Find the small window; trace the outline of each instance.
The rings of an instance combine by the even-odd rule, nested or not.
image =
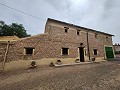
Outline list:
[[[94,55],[98,55],[98,50],[96,49],[94,49]]]
[[[62,55],[68,55],[68,52],[69,48],[62,48]]]
[[[95,34],[95,38],[98,38],[98,34],[96,32]]]
[[[69,28],[68,27],[64,27],[65,29],[66,34],[67,33]]]
[[[78,29],[77,31],[77,35],[80,35],[80,31]]]
[[[65,29],[66,34],[68,31],[68,29]]]
[[[27,54],[32,55],[33,53],[33,49],[35,48],[25,48],[26,52],[26,56]]]
[[[106,37],[106,40],[108,40],[108,37]]]
[[[107,43],[109,40],[109,38],[107,36],[106,39]]]

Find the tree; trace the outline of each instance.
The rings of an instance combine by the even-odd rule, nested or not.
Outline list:
[[[0,21],[0,36],[14,36],[14,35],[19,37],[20,38],[26,37],[31,36],[27,34],[25,29],[22,24],[13,23],[9,25],[5,24],[5,22],[4,21]]]

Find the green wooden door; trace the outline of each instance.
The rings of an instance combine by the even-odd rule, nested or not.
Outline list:
[[[114,58],[114,56],[112,47],[105,47],[106,57],[107,59]]]

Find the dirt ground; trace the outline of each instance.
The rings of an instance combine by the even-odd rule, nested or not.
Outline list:
[[[88,64],[77,65],[73,66],[55,67],[48,67],[31,69],[15,71],[11,72],[6,72],[0,73],[0,90],[120,90],[120,60],[114,60],[116,61],[100,62]]]

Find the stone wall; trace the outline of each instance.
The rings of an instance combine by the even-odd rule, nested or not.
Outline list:
[[[87,47],[88,49],[87,44],[87,30],[88,32],[89,44],[90,52],[90,56],[93,57],[97,57],[95,58],[99,57],[97,58],[101,57],[105,58],[105,52],[104,47],[107,46],[113,46],[112,43],[112,36],[106,34],[100,33],[93,31],[88,30],[81,28],[76,27],[69,25],[65,25],[67,24],[51,21],[49,21],[48,23],[47,21],[46,28],[45,32],[48,33],[49,33],[49,37],[50,37],[49,39],[54,42],[61,42],[66,44],[70,43],[68,44],[72,43],[70,44],[74,44],[77,46],[73,46],[72,49],[75,48],[77,49],[75,50],[73,50],[76,55],[78,55],[78,53],[77,48],[80,47],[80,43],[83,43],[83,47],[87,50],[88,50]],[[94,55],[93,53],[93,49],[97,49],[98,51],[98,55]],[[67,33],[65,32],[65,28],[63,27],[65,27],[69,28]],[[77,31],[79,30],[79,35],[77,35]],[[96,38],[95,35],[95,34],[97,34]],[[88,52],[87,55],[88,57]],[[68,47],[69,49],[69,46]]]
[[[29,37],[16,41],[11,42],[7,56],[7,61],[25,60],[39,60],[45,58],[63,58],[61,59],[68,58],[78,58],[79,56],[78,47],[82,47],[80,45],[80,43],[83,43],[82,48],[83,46],[86,51],[86,59],[88,56],[87,37],[87,32],[88,30],[81,28],[76,27],[74,26],[68,25],[61,23],[48,21],[46,24],[45,29],[45,33],[43,34],[33,36]],[[97,33],[97,39],[95,36],[96,32],[92,31],[89,31],[88,34],[89,38],[90,56],[93,57],[100,58],[101,56],[103,60],[105,58],[105,54],[104,47],[105,45],[110,46],[112,46],[112,36],[100,33]],[[1,60],[2,62],[5,51],[5,46],[7,45],[0,44],[0,62]],[[25,52],[25,47],[30,47],[34,48],[34,53],[31,55],[26,55]],[[69,55],[62,55],[61,53],[61,49],[63,48],[69,48]],[[93,49],[97,49],[98,51],[98,55],[94,55],[93,53]],[[65,27],[69,28],[67,33],[65,32],[65,28],[63,27]],[[79,30],[79,35],[77,35],[77,31]]]
[[[39,57],[39,59],[43,58],[43,54],[45,54],[45,50],[47,43],[46,45],[47,39],[47,34],[41,34],[43,35],[38,35],[30,37],[28,37],[24,39],[22,39],[18,41],[12,42],[14,44],[10,45],[9,50],[8,56],[10,56],[6,59],[9,60],[17,60],[32,59],[38,59]],[[35,48],[34,54],[32,55],[25,55],[24,48],[25,50],[25,46],[26,47],[30,48],[29,47]]]
[[[5,43],[0,42],[0,61],[1,63],[4,59],[4,57],[6,49],[7,44]]]

